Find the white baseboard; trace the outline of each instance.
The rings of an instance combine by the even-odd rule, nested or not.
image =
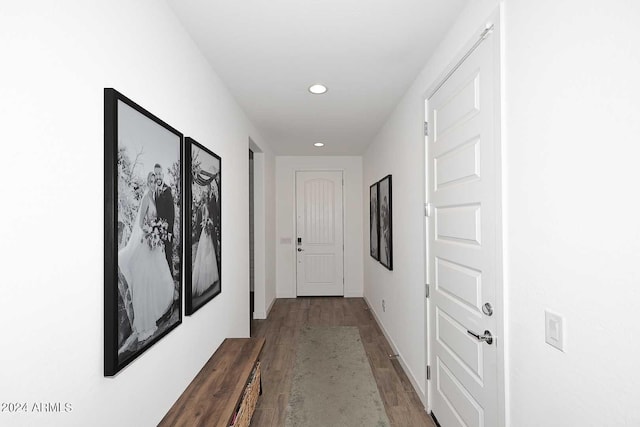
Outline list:
[[[344,295],[345,298],[363,298],[363,296],[362,292],[345,292]]]
[[[363,297],[376,322],[380,328],[391,347],[393,353],[398,355],[397,359],[408,378],[426,410],[427,406],[426,397],[413,373],[405,362],[393,339],[390,336],[366,297]]]
[[[253,314],[253,319],[258,320],[262,320],[267,319],[270,312],[276,300],[276,298],[274,298],[269,305],[266,310],[266,312],[264,311],[254,311]]]
[[[265,319],[267,318],[270,313],[271,310],[276,300],[276,298],[273,298],[270,303],[268,307],[267,307]]]

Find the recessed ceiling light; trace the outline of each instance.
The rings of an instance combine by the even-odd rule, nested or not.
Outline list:
[[[313,144],[316,147],[323,147],[324,145],[325,144],[321,142],[317,142]]]
[[[312,93],[315,94],[324,94],[328,90],[326,86],[319,84],[315,84],[311,86],[310,86],[308,90]]]

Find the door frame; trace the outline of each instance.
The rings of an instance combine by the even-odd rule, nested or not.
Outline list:
[[[267,285],[266,274],[266,213],[267,209],[265,195],[265,154],[258,144],[250,137],[248,139],[248,149],[252,150],[254,154],[254,196],[253,200],[254,204],[254,311],[251,315],[253,319],[266,319],[270,310],[271,306],[267,307],[266,296],[266,289]]]
[[[496,223],[496,311],[496,330],[494,335],[496,339],[497,386],[498,394],[497,399],[498,427],[504,427],[508,425],[506,372],[507,373],[506,347],[508,343],[506,321],[507,315],[504,261],[503,249],[506,243],[506,224],[504,212],[506,187],[504,176],[506,169],[505,129],[501,114],[504,110],[504,76],[502,16],[503,10],[500,4],[489,16],[462,48],[423,95],[424,105],[423,117],[428,121],[428,101],[471,52],[485,30],[493,24],[492,34],[481,43],[491,43],[494,61],[494,118],[494,134],[496,146],[495,155],[495,165],[500,169],[496,171],[497,177],[496,200],[498,201]],[[432,341],[430,330],[431,298],[425,298],[425,320],[424,324],[425,366],[433,366]],[[428,221],[432,219],[425,216],[424,230],[425,246],[425,283],[429,283],[429,232]],[[424,142],[425,168],[425,210],[428,202],[429,184],[428,143],[430,136],[425,136]],[[433,385],[425,376],[426,410],[431,414],[432,407]],[[429,134],[433,134],[430,127]]]
[[[293,236],[294,236],[291,253],[294,261],[293,278],[295,298],[299,298],[298,294],[297,255],[297,246],[295,241],[297,236],[297,180],[298,172],[340,172],[342,177],[342,235],[342,242],[343,246],[342,255],[343,299],[345,296],[346,281],[345,274],[346,231],[346,216],[345,212],[346,206],[345,175],[345,168],[295,168],[293,172]]]

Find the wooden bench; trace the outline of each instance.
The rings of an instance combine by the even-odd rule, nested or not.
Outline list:
[[[229,427],[235,420],[236,414],[243,403],[243,398],[247,397],[246,391],[255,391],[250,387],[260,387],[261,393],[261,380],[254,377],[259,366],[259,356],[265,343],[265,338],[227,338],[221,345],[200,371],[162,420],[158,426],[202,426]],[[244,415],[250,420],[254,408],[250,408],[252,413]],[[248,384],[252,379],[258,379],[258,383],[253,382]]]

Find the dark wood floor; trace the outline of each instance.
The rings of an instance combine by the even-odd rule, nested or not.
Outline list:
[[[261,356],[263,389],[263,393],[258,402],[251,426],[256,427],[283,426],[286,415],[285,411],[288,402],[300,327],[307,325],[343,326],[357,326],[386,410],[392,426],[435,426],[426,413],[420,400],[398,362],[389,359],[390,347],[363,299],[359,298],[349,298],[313,297],[315,298],[277,299],[267,320],[253,320],[252,337],[266,337],[266,343]]]

